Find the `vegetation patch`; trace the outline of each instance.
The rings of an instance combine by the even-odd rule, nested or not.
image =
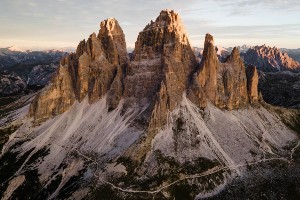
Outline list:
[[[280,107],[276,107],[266,103],[262,102],[262,105],[268,110],[274,113],[278,116],[279,116],[282,122],[288,127],[292,130],[299,134],[300,137],[300,110],[294,109],[288,109]]]
[[[0,128],[0,150],[1,152],[4,145],[8,140],[10,135],[16,131],[20,126],[21,125],[15,126],[16,125],[13,125],[9,126]]]

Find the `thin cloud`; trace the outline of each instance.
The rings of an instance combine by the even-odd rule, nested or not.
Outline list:
[[[209,32],[215,35],[220,42],[228,42],[230,39],[233,43],[238,39],[253,42],[260,42],[259,37],[263,40],[267,39],[276,46],[280,42],[287,47],[300,47],[299,21],[300,17],[300,1],[296,0],[193,0],[186,1],[178,0],[155,0],[151,1],[133,0],[115,0],[107,1],[91,0],[87,1],[79,0],[43,0],[43,2],[31,0],[30,1],[16,0],[1,0],[0,15],[1,25],[6,28],[0,30],[0,38],[14,38],[17,40],[25,40],[32,41],[37,40],[72,41],[76,44],[81,40],[88,37],[93,32],[98,32],[100,22],[106,18],[113,17],[118,20],[126,36],[126,41],[128,46],[134,44],[137,38],[138,34],[150,20],[155,20],[161,10],[166,8],[173,9],[179,13],[192,42],[197,46],[197,44],[202,44],[202,40],[205,33]],[[29,6],[32,2],[36,6]]]
[[[28,2],[27,4],[30,6],[36,7],[37,5],[33,2]]]

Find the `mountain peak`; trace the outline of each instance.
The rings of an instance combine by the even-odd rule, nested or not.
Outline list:
[[[275,47],[271,47],[264,44],[265,45],[251,47],[244,55],[244,59],[246,63],[255,65],[260,70],[268,72],[283,71],[300,71],[300,63],[296,61],[289,57],[287,53],[282,53],[279,48]]]
[[[25,51],[14,45],[15,46],[8,47],[8,50],[12,51],[21,52],[25,52]]]
[[[171,33],[175,33],[173,34],[178,36],[180,43],[187,44],[188,42],[186,31],[183,24],[181,19],[178,13],[174,12],[176,11],[165,9],[167,10],[162,10],[156,20],[154,21],[151,20],[149,24],[145,27],[143,31],[160,31],[163,29]]]
[[[232,55],[236,57],[240,55],[240,53],[238,47],[234,47],[232,51]]]
[[[114,18],[108,18],[108,19],[101,21],[100,26],[100,30],[110,32],[108,33],[119,32],[121,28],[119,25],[118,21]]]
[[[228,61],[233,62],[231,63],[239,62],[241,63],[242,61],[240,59],[240,53],[238,47],[234,47],[229,57],[228,56]]]
[[[205,37],[205,42],[204,46],[206,46],[206,44],[210,44],[214,45],[214,37],[209,33],[207,33]]]
[[[209,60],[215,63],[214,66],[216,66],[217,58],[217,56],[214,44],[214,38],[211,34],[207,33],[205,37],[204,48],[203,52],[203,56],[205,59],[203,60]]]
[[[178,13],[177,13],[173,10],[172,10],[164,9],[166,10],[162,10],[156,20],[156,22],[165,22],[164,26],[165,25],[168,25],[180,22],[181,24],[181,19],[179,17]]]
[[[88,97],[89,102],[93,103],[101,98],[108,93],[109,99],[107,103],[109,107],[113,107],[119,103],[119,91],[123,90],[121,82],[123,66],[127,61],[127,53],[126,49],[125,36],[117,21],[117,20],[111,18],[101,22],[98,37],[94,32],[89,36],[88,40],[82,40],[79,44],[75,53],[69,55],[61,60],[60,66],[55,77],[50,84],[35,100],[31,106],[30,111],[30,115],[35,117],[36,121],[42,121],[50,117],[64,112],[69,109],[77,99],[80,103],[84,98]],[[49,99],[49,96],[54,97]]]

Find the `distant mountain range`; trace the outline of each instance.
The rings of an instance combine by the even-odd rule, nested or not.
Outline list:
[[[275,47],[271,47],[264,45],[260,46],[251,47],[250,49],[249,49],[244,53],[242,55],[246,64],[250,64],[254,65],[260,70],[266,72],[290,71],[299,72],[300,70],[300,63],[291,58],[286,52],[282,53],[279,49]]]
[[[286,52],[290,57],[299,62],[300,62],[300,48],[296,49],[291,49],[281,48],[281,50],[280,48],[281,52],[285,53]]]
[[[25,91],[28,86],[38,86],[38,88],[47,84],[49,81],[54,71],[56,71],[59,60],[69,53],[58,50],[36,51],[25,50],[26,51],[14,46],[7,48],[0,48],[0,95],[7,95],[14,94]],[[16,81],[16,83],[13,82]]]
[[[66,54],[67,53],[59,50],[35,51],[27,50],[25,51],[20,49],[16,47],[10,47],[8,48],[0,48],[0,68],[1,70],[5,69],[9,69],[10,67],[19,63],[25,64],[30,64],[40,62],[40,63],[47,62],[51,62],[54,60],[59,60],[62,56]]]
[[[300,59],[300,49],[281,49],[274,47],[270,47],[265,45],[257,46],[252,47],[247,45],[237,46],[246,64],[251,64],[256,66],[260,70],[265,72],[288,71],[292,71],[296,72],[300,71],[300,63],[298,62]],[[233,47],[226,48],[221,46],[216,46],[215,48],[217,52],[218,57],[221,62],[229,55],[233,48]],[[197,57],[201,60],[203,51],[203,48],[194,47],[193,49]]]

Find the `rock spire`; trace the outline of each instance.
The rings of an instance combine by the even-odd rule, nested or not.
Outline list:
[[[30,108],[30,116],[34,117],[36,121],[43,121],[51,117],[64,112],[70,108],[75,101],[81,102],[86,96],[91,104],[107,94],[108,98],[108,106],[113,108],[118,104],[122,94],[123,88],[123,70],[127,63],[127,53],[126,49],[125,36],[116,19],[108,19],[101,22],[98,36],[94,33],[89,36],[88,40],[84,40],[80,42],[75,53],[73,53],[62,59],[57,73],[51,81],[50,85],[43,90],[35,99]]]
[[[247,106],[251,102],[257,102],[257,73],[255,68],[250,67],[246,77],[245,67],[237,47],[233,49],[231,54],[220,64],[214,44],[214,39],[212,35],[206,34],[204,45],[203,57],[199,65],[189,43],[188,37],[181,20],[178,14],[171,10],[163,10],[154,22],[152,21],[139,33],[132,56],[132,61],[129,61],[126,50],[125,36],[117,20],[111,18],[101,22],[99,34],[92,33],[88,39],[80,42],[75,53],[69,55],[61,60],[59,68],[50,85],[41,92],[35,99],[30,108],[30,116],[34,117],[36,121],[43,121],[51,117],[64,112],[70,108],[75,101],[82,102],[86,97],[91,104],[106,96],[107,110],[112,110],[118,106],[121,99],[124,99],[123,111],[133,106],[142,108],[147,107],[140,117],[148,121],[142,125],[150,132],[154,133],[156,129],[166,124],[168,113],[172,111],[181,103],[183,95],[187,92],[187,97],[198,106],[204,108],[210,102],[217,107],[224,109],[236,109]]]

